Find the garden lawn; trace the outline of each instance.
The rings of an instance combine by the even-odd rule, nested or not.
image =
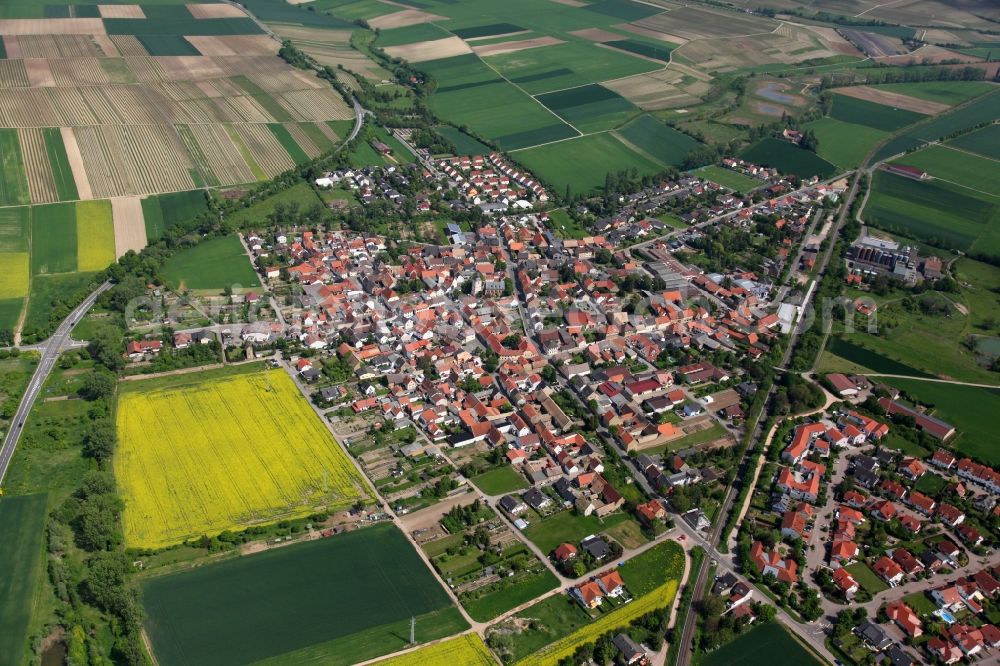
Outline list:
[[[860,586],[873,595],[890,588],[865,562],[857,562],[846,567],[847,571],[853,576]]]
[[[307,663],[303,656],[313,657],[310,663],[344,664],[369,659],[407,646],[410,617],[416,617],[417,641],[425,641],[468,628],[450,619],[453,613],[448,596],[395,525],[386,524],[217,563],[145,581],[142,586],[147,629],[157,661],[163,666],[198,663],[226,666],[273,659],[275,663]]]
[[[202,241],[196,246],[179,252],[168,259],[163,268],[163,275],[170,287],[176,290],[221,290],[226,287],[260,287],[260,281],[251,264],[238,237],[234,234]]]
[[[602,520],[595,515],[583,516],[572,510],[564,510],[547,517],[525,529],[524,534],[544,552],[549,553],[559,545],[566,542],[577,544],[586,537],[593,534],[598,534],[620,523],[630,520],[629,516],[622,512],[613,513]]]
[[[476,476],[470,479],[485,495],[500,495],[525,489],[529,486],[523,476],[510,465],[505,465]]]
[[[723,426],[717,422],[713,422],[712,426],[683,436],[668,443],[664,449],[664,453],[678,450],[720,439],[726,436],[727,432]]]
[[[693,176],[706,179],[733,190],[741,193],[745,193],[753,189],[764,186],[764,182],[754,179],[732,170],[717,166],[712,165],[690,172]]]

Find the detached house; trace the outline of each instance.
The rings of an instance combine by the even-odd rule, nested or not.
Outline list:
[[[777,550],[765,551],[763,543],[757,540],[751,545],[750,556],[751,562],[763,576],[772,575],[782,582],[793,584],[797,582],[797,562],[791,558],[783,558]]]

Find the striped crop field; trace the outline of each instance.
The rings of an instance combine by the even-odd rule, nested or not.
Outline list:
[[[233,124],[233,128],[249,151],[255,161],[268,177],[272,178],[290,169],[295,168],[295,164],[281,143],[269,129],[267,125],[257,124],[241,124]]]
[[[77,270],[82,271],[94,271],[106,269],[116,259],[114,226],[113,221],[111,203],[106,200],[76,202],[77,246]]]
[[[193,538],[282,519],[306,516],[320,509],[348,506],[368,493],[364,480],[285,372],[244,366],[241,374],[209,372],[122,384],[117,411],[118,447],[113,466],[125,503],[123,522],[126,545],[137,548],[161,548]]]

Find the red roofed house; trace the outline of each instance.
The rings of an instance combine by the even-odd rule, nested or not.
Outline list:
[[[899,473],[910,480],[915,481],[918,479],[925,473],[926,469],[920,461],[912,457],[907,457],[900,462],[899,469]]]
[[[921,622],[913,610],[905,603],[901,599],[889,604],[886,608],[886,613],[890,620],[893,620],[905,633],[912,638],[917,638],[923,634],[922,626]]]
[[[886,556],[882,556],[874,565],[872,570],[893,588],[903,580],[903,570],[893,560]]]
[[[841,567],[833,571],[833,578],[834,582],[843,593],[847,599],[851,599],[859,589],[859,585],[850,573],[846,568]]]
[[[596,581],[587,581],[571,588],[570,593],[581,605],[588,609],[593,609],[601,605],[603,598],[603,594],[600,587]]]
[[[909,504],[915,508],[919,512],[926,516],[930,516],[933,514],[936,507],[936,502],[931,498],[918,491],[913,491],[910,495],[908,499]]]
[[[563,543],[554,550],[553,553],[557,561],[564,562],[576,557],[577,553],[577,549],[573,544],[567,543]]]
[[[797,583],[797,562],[791,558],[783,559],[777,550],[765,551],[762,541],[755,541],[751,547],[750,558],[756,569],[763,575],[774,575],[779,581],[791,584]]]
[[[620,596],[625,593],[625,588],[624,583],[617,570],[611,570],[599,575],[596,579],[599,586],[606,596],[614,598]]]

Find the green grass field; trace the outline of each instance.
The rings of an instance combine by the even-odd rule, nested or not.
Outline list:
[[[836,336],[832,336],[828,339],[826,350],[831,353],[850,362],[874,372],[915,376],[928,376],[928,375],[906,364],[895,361],[869,349]]]
[[[31,210],[32,241],[31,245],[32,271],[34,275],[72,272],[77,270],[77,211],[75,203],[59,203],[35,206]]]
[[[43,567],[43,540],[45,529],[47,500],[44,494],[0,498],[0,532],[4,535],[0,543],[0,569],[5,573],[0,579],[0,657],[4,663],[15,664],[23,663],[29,658],[28,634],[34,597]]]
[[[605,133],[586,136],[515,152],[515,159],[537,175],[557,192],[562,195],[568,185],[573,193],[585,193],[603,187],[607,173],[629,170],[634,167],[641,174],[656,174],[664,168],[651,159],[634,152],[610,134]]]
[[[202,290],[221,290],[226,287],[237,285],[243,288],[260,287],[260,282],[237,236],[230,235],[203,241],[196,246],[177,253],[163,265],[163,276],[171,288],[183,291],[187,289]]]
[[[504,76],[531,94],[536,94],[615,79],[658,69],[663,65],[619,51],[602,48],[590,42],[572,41],[566,43],[487,57],[486,61]]]
[[[46,151],[56,186],[58,196],[60,201],[74,200],[78,198],[78,193],[59,128],[43,128],[42,132],[44,139]]]
[[[1000,254],[1000,199],[941,181],[920,181],[879,170],[873,178],[871,195],[861,217],[873,225],[889,231],[896,231],[933,244],[964,251],[975,250],[990,254]]]
[[[200,53],[196,48],[181,35],[169,34],[160,34],[150,33],[137,35],[137,38],[148,52],[154,56],[186,56],[199,55]]]
[[[834,95],[832,109],[829,115],[834,119],[849,123],[861,125],[888,132],[894,131],[911,124],[925,117],[921,114],[876,103],[844,95]]]
[[[18,320],[23,306],[23,299],[19,298],[5,298],[0,298],[0,331],[13,331],[16,326]],[[5,260],[4,256],[0,254],[0,260]]]
[[[472,137],[449,125],[442,125],[434,128],[436,132],[449,141],[454,145],[457,155],[484,155],[492,151],[489,147]]]
[[[693,176],[704,178],[728,188],[741,193],[745,193],[755,188],[762,187],[765,183],[732,170],[717,166],[711,165],[692,172]]]
[[[524,477],[509,465],[505,465],[476,476],[470,479],[482,492],[488,495],[499,495],[525,489],[529,486]]]
[[[398,529],[392,525],[380,525],[310,542],[225,561],[146,581],[142,584],[147,628],[157,660],[163,666],[178,664],[244,664],[273,658],[276,663],[308,663],[299,657],[311,654],[318,663],[349,663],[372,658],[406,646],[410,616],[416,616],[417,639],[424,642],[456,629],[448,596]]]
[[[30,204],[30,199],[26,174],[20,150],[20,143],[15,129],[0,129],[0,173],[0,204],[8,205]]]
[[[959,149],[979,154],[993,159],[1000,160],[1000,124],[993,124],[978,130],[962,135],[946,143]]]
[[[268,128],[293,160],[297,164],[303,164],[311,160],[291,135],[286,127],[279,123],[269,123]]]
[[[720,439],[726,436],[727,432],[723,426],[717,422],[708,428],[696,431],[669,442],[664,449],[664,453],[681,450],[690,447]]]
[[[685,156],[700,145],[698,141],[683,133],[658,121],[650,116],[644,115],[631,122],[616,132],[633,146],[658,162],[666,166],[678,166],[682,163]]]
[[[740,156],[744,159],[756,163],[776,168],[783,174],[796,174],[802,177],[818,176],[822,178],[832,175],[837,171],[836,167],[816,154],[798,147],[786,141],[770,138],[765,138],[742,152]]]
[[[580,87],[539,95],[536,99],[582,132],[593,132],[611,129],[620,125],[639,112],[638,108],[630,102],[613,91],[597,84],[591,84]]]
[[[476,134],[492,140],[504,149],[512,150],[575,136],[576,132],[533,98],[504,80],[473,54],[419,63],[419,68],[433,76],[438,84],[429,101],[430,108],[440,117],[459,128],[467,127]]]
[[[182,222],[189,222],[203,212],[208,211],[208,203],[205,192],[198,190],[170,193],[147,197],[142,202],[147,237],[151,240],[161,237],[168,229]]]
[[[93,278],[94,273],[86,273],[75,272],[51,275],[37,275],[31,280],[30,294],[25,321],[26,330],[32,327],[43,327],[48,325],[58,302],[64,301],[67,297],[88,286]]]
[[[448,31],[432,23],[418,23],[410,26],[381,30],[375,45],[379,47],[389,47],[446,38],[451,35]]]
[[[29,242],[28,244],[31,207],[6,207],[0,209],[0,252],[28,252]]]
[[[803,647],[784,626],[775,621],[755,627],[724,646],[705,656],[701,661],[702,666],[770,666],[776,663],[792,663],[805,666],[814,664],[818,666],[824,663]]]
[[[273,212],[278,204],[297,205],[303,209],[322,203],[316,193],[308,183],[298,183],[292,187],[281,191],[271,196],[261,200],[246,208],[239,209],[227,215],[226,219],[227,227],[234,229],[244,225],[263,223],[266,219],[267,215]]]
[[[531,525],[523,533],[544,552],[549,553],[562,543],[567,542],[576,544],[584,538],[592,534],[597,534],[609,528],[631,519],[627,514],[619,512],[600,519],[596,515],[582,516],[571,510],[558,512]]]
[[[996,120],[996,106],[1000,98],[1000,92],[993,92],[979,97],[961,108],[941,115],[907,130],[879,149],[874,158],[876,161],[884,159],[919,146],[926,142],[935,141],[959,131]]]
[[[931,81],[915,83],[894,83],[875,86],[876,88],[925,100],[951,105],[956,105],[997,89],[996,84],[986,81]]]
[[[1000,180],[1000,161],[973,155],[941,145],[932,145],[898,159],[893,162],[919,168],[925,171],[936,179],[942,179],[952,184],[975,190],[980,193],[991,195],[1000,205],[1000,190],[996,187]]]
[[[558,579],[546,568],[542,567],[541,571],[523,577],[514,584],[499,590],[485,594],[475,599],[462,599],[462,604],[473,620],[481,622],[488,621],[555,588],[559,583]]]
[[[857,167],[868,151],[887,136],[887,132],[864,125],[846,122],[832,118],[823,118],[806,124],[805,127],[814,131],[818,141],[818,156],[843,169],[851,169]]]
[[[1000,390],[896,378],[878,378],[886,383],[896,387],[912,397],[935,407],[932,414],[956,427],[960,434],[950,442],[957,450],[991,465],[1000,464],[1000,451],[995,444],[995,414],[1000,413]]]

